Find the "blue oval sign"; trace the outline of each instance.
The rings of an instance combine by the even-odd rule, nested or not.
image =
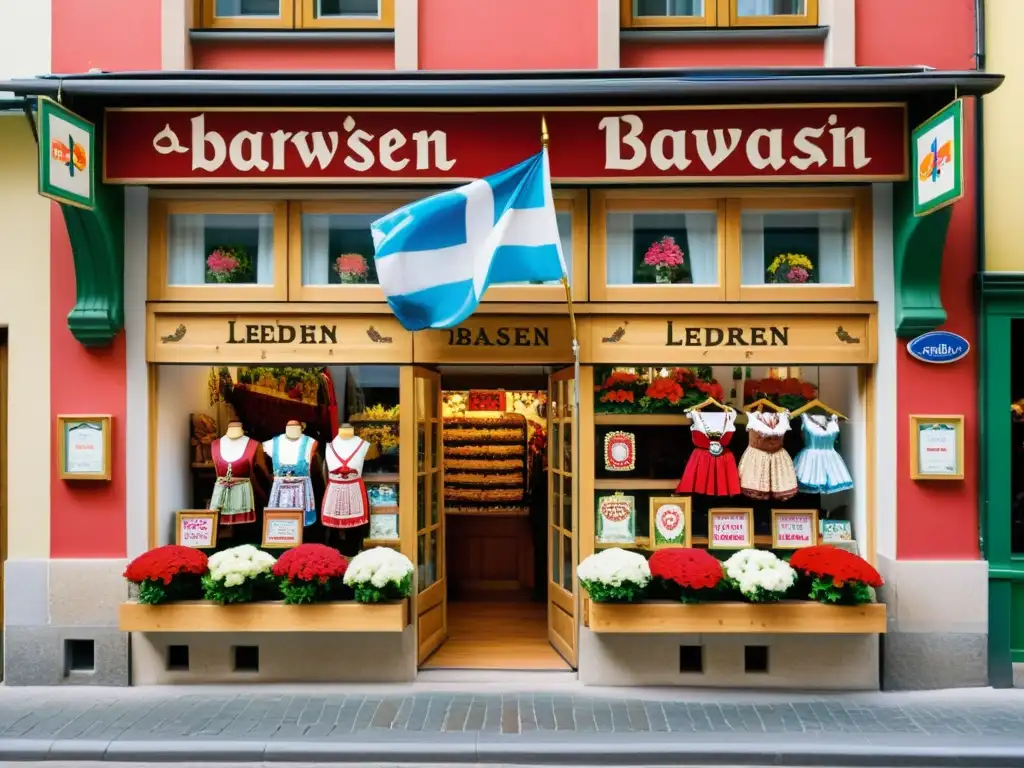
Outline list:
[[[969,353],[970,347],[969,342],[960,335],[947,331],[933,331],[921,335],[907,343],[907,350],[911,356],[923,362],[942,364],[955,362],[965,357]]]

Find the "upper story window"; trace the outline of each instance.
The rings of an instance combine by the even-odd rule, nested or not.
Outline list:
[[[818,0],[621,0],[621,19],[623,27],[726,27],[813,26],[818,23]]]
[[[316,28],[394,28],[394,0],[197,0],[197,26],[206,29],[229,28],[236,29],[295,28],[299,29]]]

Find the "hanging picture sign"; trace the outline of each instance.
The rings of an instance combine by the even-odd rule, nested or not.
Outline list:
[[[943,364],[955,362],[966,357],[970,349],[970,344],[964,337],[949,331],[940,330],[925,333],[913,339],[907,343],[908,353],[917,360],[928,363]]]
[[[957,99],[914,129],[911,139],[911,144],[914,193],[914,216],[924,216],[953,203],[964,196],[963,166],[963,99]]]
[[[939,416],[910,415],[911,443],[911,478],[915,480],[962,480],[964,476],[964,419],[963,415]]]
[[[107,415],[99,416],[70,416],[62,415],[57,417],[58,427],[58,449],[60,477],[65,480],[94,480],[111,481],[111,417]]]
[[[651,541],[650,548],[654,550],[671,547],[691,547],[691,497],[650,498],[650,523]]]
[[[632,545],[636,543],[636,524],[635,497],[617,493],[611,496],[599,497],[598,502],[598,508],[596,537],[599,544],[623,544]]]
[[[37,107],[39,167],[39,194],[64,204],[90,210],[95,207],[95,125],[46,97],[39,97]]]
[[[211,549],[216,546],[218,529],[218,512],[214,510],[181,510],[176,513],[176,545],[202,549]]]
[[[708,510],[708,549],[727,549],[738,550],[753,547],[753,508],[720,508]]]
[[[614,431],[606,434],[604,441],[605,471],[631,471],[635,469],[635,434],[622,431]]]

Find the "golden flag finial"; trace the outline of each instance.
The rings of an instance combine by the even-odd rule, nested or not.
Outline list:
[[[546,117],[542,114],[541,123],[541,141],[542,147],[547,148],[549,144],[549,136],[548,129],[546,121]]]

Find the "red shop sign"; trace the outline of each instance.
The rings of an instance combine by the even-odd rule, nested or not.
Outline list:
[[[459,181],[482,177],[516,164],[539,150],[540,110],[452,110],[224,109],[110,109],[106,112],[104,181],[135,184],[272,182],[311,183],[416,182]],[[562,182],[727,182],[740,180],[859,181],[901,180],[907,178],[907,135],[905,106],[900,104],[796,105],[740,107],[543,110],[549,127],[552,178]]]

